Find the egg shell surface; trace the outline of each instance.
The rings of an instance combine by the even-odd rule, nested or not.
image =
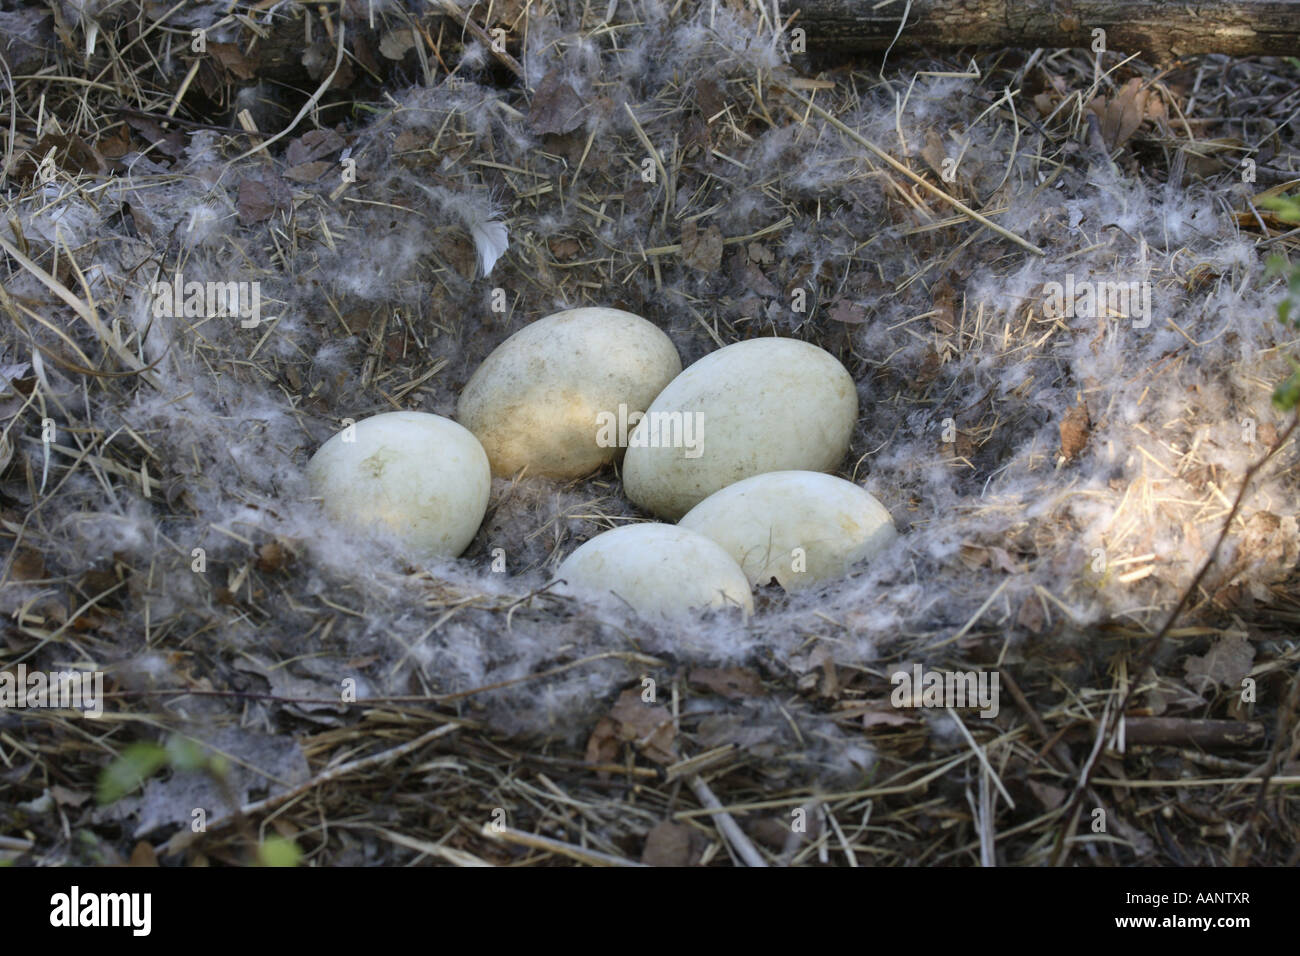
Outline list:
[[[645,410],[656,396],[681,370],[681,360],[670,338],[654,324],[635,314],[612,308],[578,308],[551,314],[521,329],[496,348],[470,378],[459,398],[456,418],[480,439],[495,475],[510,476],[526,467],[528,475],[567,479],[584,476],[623,455],[616,428],[602,431],[600,421],[618,420],[623,405],[623,419]]]
[[[411,553],[422,557],[455,556],[463,552],[476,534],[486,512],[492,478],[487,456],[474,434],[450,419],[428,413],[406,411],[386,413],[363,419],[328,439],[310,460],[306,472],[313,495],[321,497],[326,515],[341,525],[364,529],[378,526],[403,544]]]
[[[890,512],[874,496],[852,482],[820,472],[784,471],[761,474],[735,483],[706,498],[680,519],[679,526],[702,534],[719,544],[741,567],[752,585],[764,584],[773,578],[788,592],[844,577],[855,563],[876,556],[898,537]]]
[[[736,482],[765,472],[791,470],[833,471],[846,455],[858,414],[858,394],[852,377],[833,355],[811,344],[788,338],[760,338],[733,344],[706,355],[681,373],[656,397],[630,437],[622,473],[625,493],[630,500],[660,517],[675,520],[712,493]]]
[[[717,544],[694,531],[660,523],[637,523],[598,534],[577,548],[557,569],[555,579],[565,582],[555,589],[560,593],[600,600],[611,596],[645,617],[672,620],[683,619],[702,609],[742,606],[746,615],[753,613],[752,595],[747,579],[735,561]]]

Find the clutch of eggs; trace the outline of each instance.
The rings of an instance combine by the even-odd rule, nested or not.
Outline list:
[[[417,557],[456,556],[463,552],[476,534],[486,512],[491,480],[488,458],[476,437],[461,425],[439,415],[404,411],[381,414],[360,421],[328,439],[310,460],[306,472],[313,495],[321,497],[326,514],[337,523],[360,530],[379,527]]]

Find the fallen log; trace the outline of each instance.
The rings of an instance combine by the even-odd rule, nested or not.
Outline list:
[[[1166,57],[1208,53],[1238,55],[1300,55],[1300,0],[1212,0],[1193,4],[1143,0],[918,0],[879,3],[874,0],[797,0],[781,8],[783,18],[798,13],[789,30],[805,30],[807,52],[814,55],[882,51],[893,45],[895,50],[921,46],[959,47],[1092,48],[1095,29],[1104,30],[1106,50]],[[905,7],[908,18],[900,33]]]

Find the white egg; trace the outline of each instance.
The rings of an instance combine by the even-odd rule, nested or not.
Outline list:
[[[615,529],[595,536],[576,549],[557,569],[556,579],[565,582],[557,587],[556,592],[595,599],[610,599],[625,604],[644,617],[673,620],[687,617],[693,610],[741,606],[747,616],[754,611],[749,582],[735,561],[717,544],[702,535],[669,524],[640,523]]]
[[[730,345],[704,356],[672,381],[652,403],[630,438],[622,473],[625,493],[631,501],[662,517],[676,519],[711,494],[735,482],[764,472],[795,469],[825,472],[837,468],[847,452],[858,412],[858,396],[853,378],[831,354],[813,345],[790,338],[760,338]]]
[[[739,564],[752,585],[765,584],[774,577],[787,592],[843,577],[855,563],[876,556],[898,536],[891,514],[874,496],[850,481],[815,471],[783,471],[766,473],[737,482],[709,496],[681,518],[678,526],[695,531],[715,541]]]
[[[526,467],[528,474],[564,479],[583,476],[616,459],[622,453],[627,434],[652,400],[681,370],[681,360],[669,337],[652,323],[631,313],[611,308],[580,308],[559,312],[538,320],[508,338],[489,355],[465,386],[458,403],[457,418],[478,437],[488,455],[494,474],[508,476]]]
[[[361,420],[326,441],[308,463],[307,476],[314,495],[321,497],[326,514],[338,523],[360,529],[381,528],[416,555],[426,557],[460,555],[474,537],[485,514],[492,479],[487,456],[474,434],[448,418],[432,414],[405,411],[381,414]]]

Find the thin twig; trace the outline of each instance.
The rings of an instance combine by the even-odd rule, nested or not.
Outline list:
[[[714,822],[718,829],[745,863],[751,867],[767,867],[767,863],[738,825],[732,816],[724,810],[721,803],[700,776],[695,776],[689,779],[690,786],[702,804],[714,812]]]

